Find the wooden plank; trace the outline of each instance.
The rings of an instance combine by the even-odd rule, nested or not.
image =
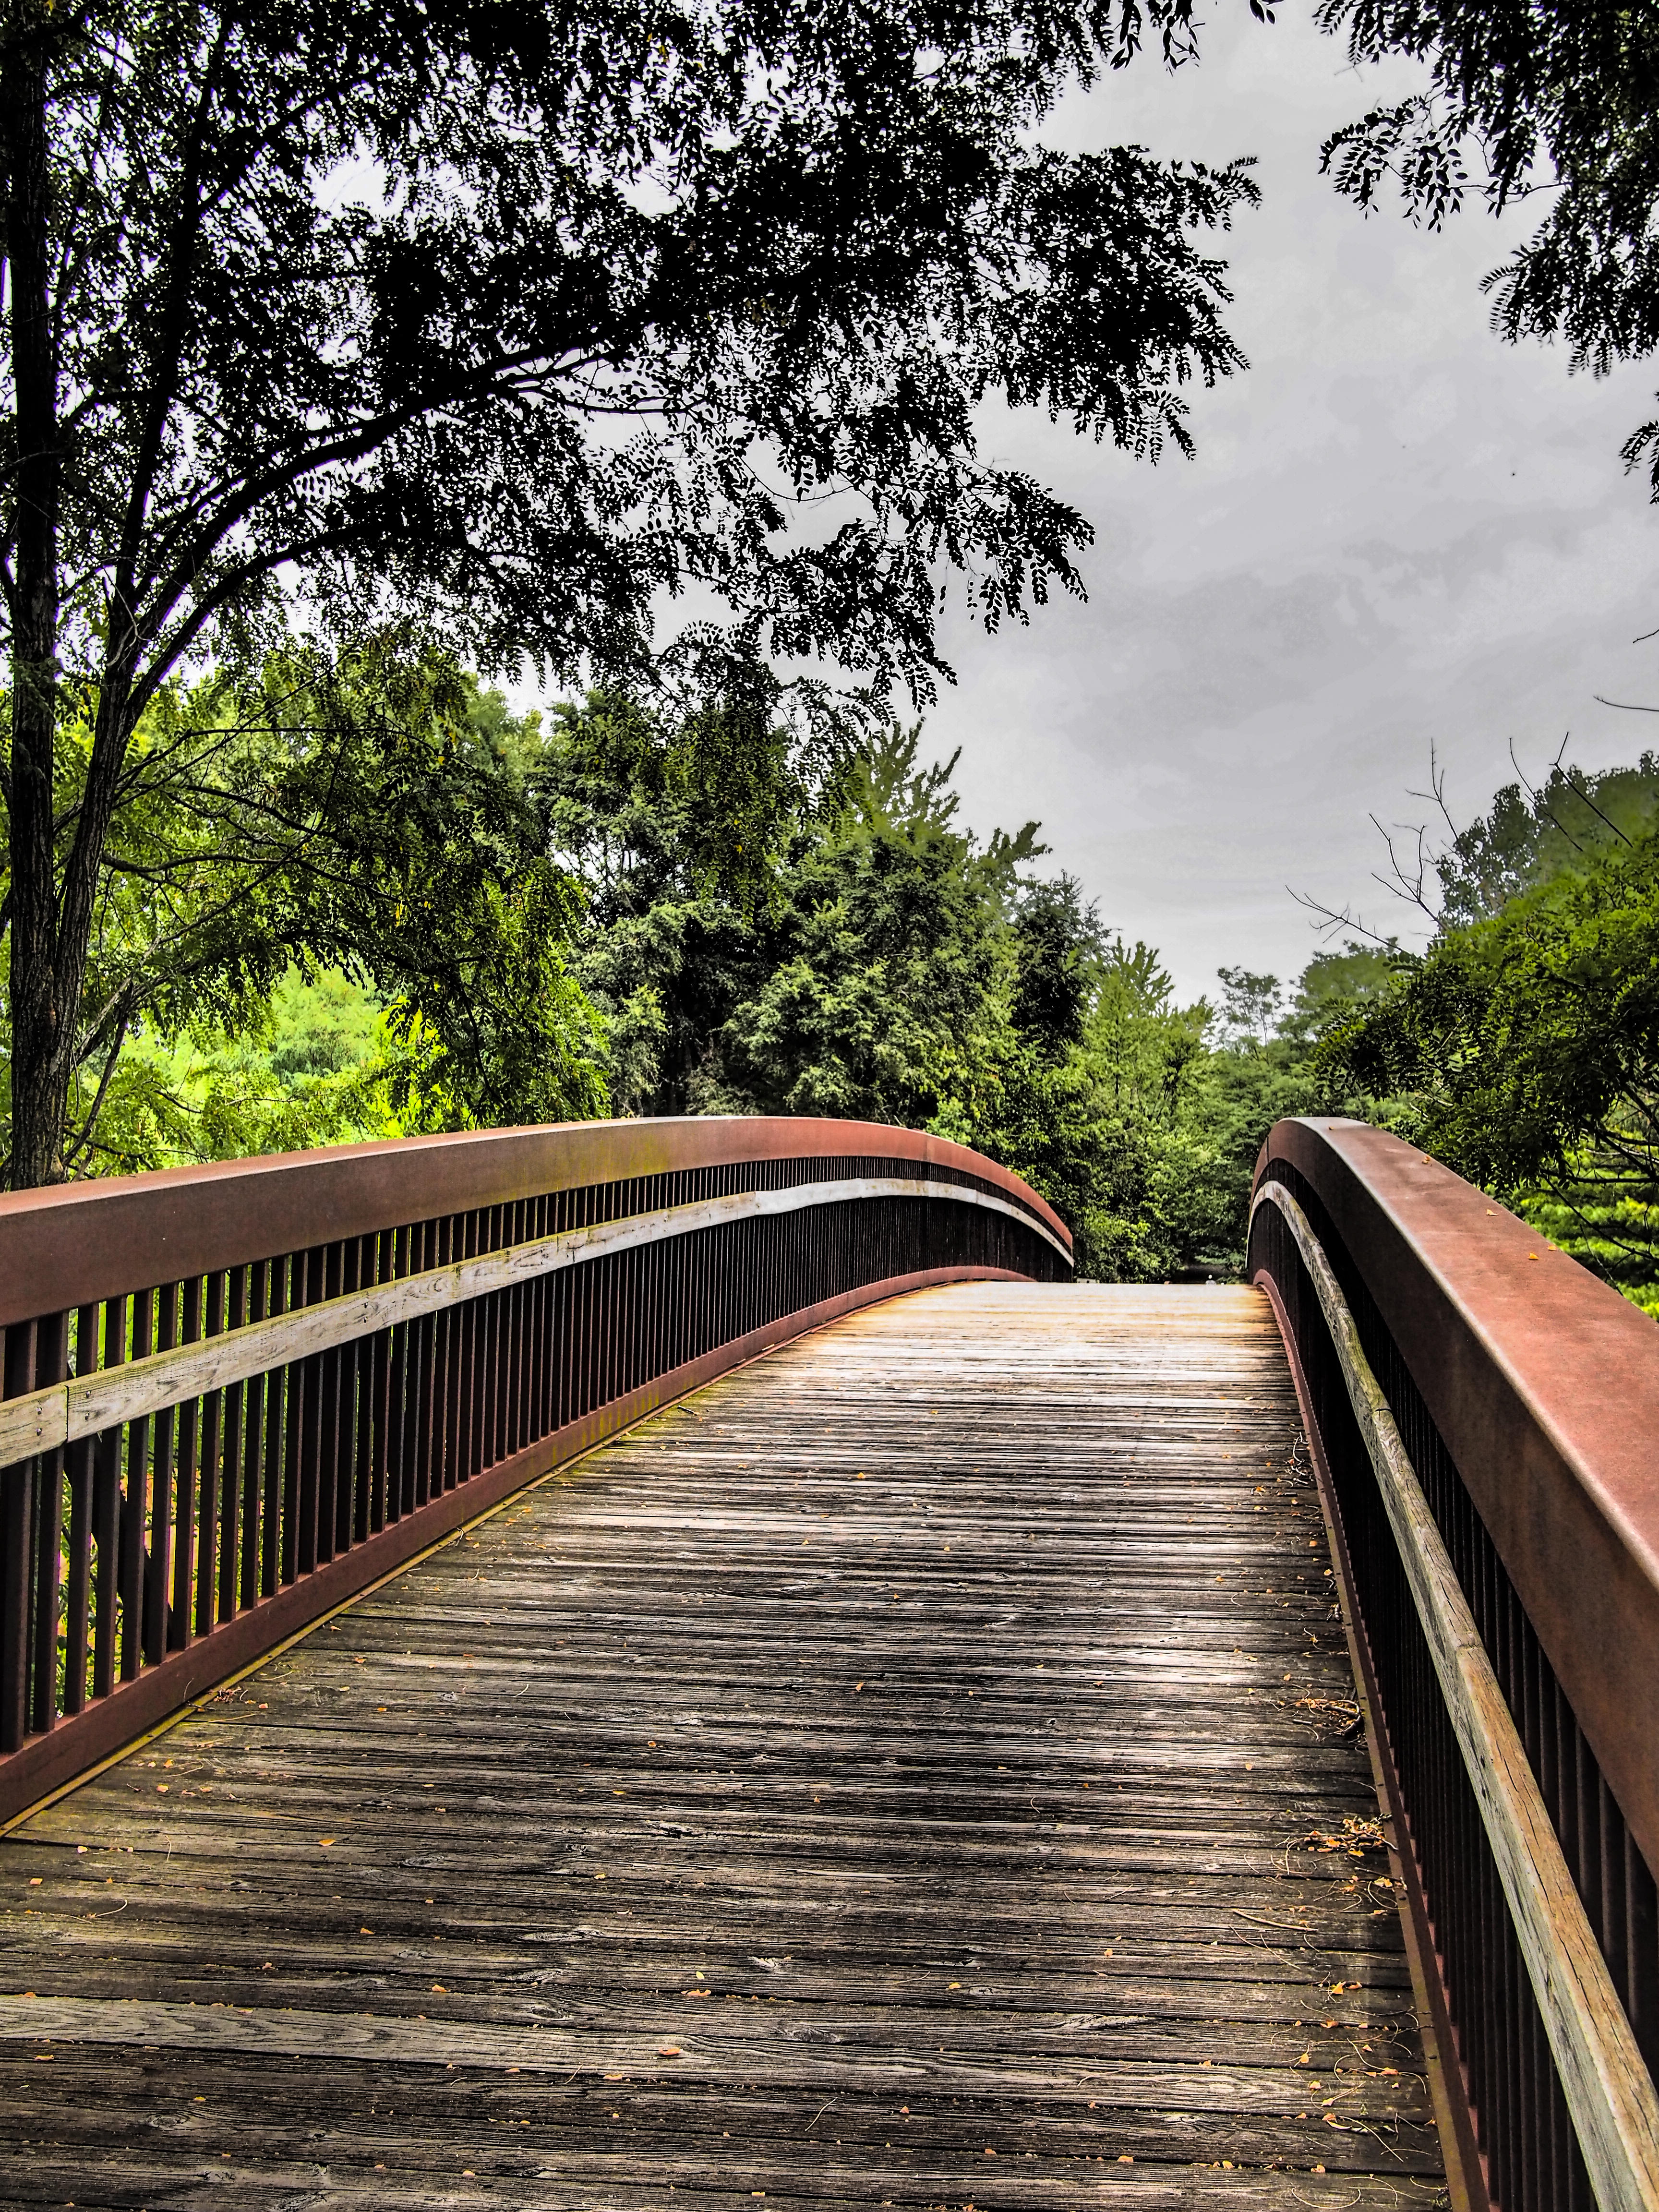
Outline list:
[[[1431,2207],[1441,2181],[1407,1973],[1317,1511],[1276,1331],[1255,1293],[996,1285],[926,1292],[836,1325],[673,1407],[392,1583],[0,1844],[9,1961],[0,1996],[0,2202],[492,2203],[586,2211],[665,2203],[1065,2207],[1074,2204]]]

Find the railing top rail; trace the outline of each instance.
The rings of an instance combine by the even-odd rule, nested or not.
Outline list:
[[[1073,1238],[1059,1216],[1016,1174],[966,1148],[931,1134],[884,1124],[793,1117],[703,1116],[553,1125],[369,1143],[104,1179],[0,1195],[0,1325],[312,1246],[556,1191],[736,1163],[773,1159],[873,1157],[951,1169],[994,1185],[1036,1213],[1070,1251]]]
[[[1292,1165],[1316,1194],[1434,1419],[1649,1864],[1659,1864],[1659,1768],[1651,1731],[1659,1705],[1659,1337],[1650,1319],[1477,1188],[1389,1133],[1356,1121],[1321,1118],[1279,1122],[1270,1134],[1258,1163],[1258,1183],[1276,1160]]]

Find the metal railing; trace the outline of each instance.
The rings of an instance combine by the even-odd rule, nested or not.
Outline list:
[[[1279,1313],[1326,1500],[1443,2045],[1461,2068],[1464,2100],[1447,2159],[1467,2200],[1524,2212],[1659,2206],[1659,1923],[1653,1872],[1659,1856],[1659,1346],[1652,1322],[1476,1190],[1386,1133],[1354,1122],[1317,1121],[1279,1124],[1258,1164],[1248,1266]]]
[[[1014,1175],[964,1148],[904,1129],[832,1121],[711,1118],[518,1130],[347,1148],[21,1194],[0,1200],[0,1820],[12,1816],[514,1491],[689,1388],[838,1314],[910,1287],[969,1277],[1069,1277],[1071,1238],[1056,1215]]]

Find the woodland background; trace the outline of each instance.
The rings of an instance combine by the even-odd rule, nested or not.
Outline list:
[[[1659,1184],[1650,1035],[1659,1032],[1659,759],[1588,778],[1559,762],[1538,789],[1512,784],[1474,823],[1424,832],[1395,887],[1434,917],[1427,953],[1357,937],[1330,916],[1327,945],[1294,980],[1224,967],[1212,996],[1180,1004],[1153,947],[1126,937],[1073,878],[1048,872],[1037,823],[977,838],[961,824],[951,761],[928,763],[921,724],[835,748],[798,741],[760,705],[672,719],[615,695],[521,715],[450,659],[390,633],[343,659],[293,645],[266,658],[255,686],[220,678],[163,692],[134,746],[106,852],[88,989],[103,1012],[74,1078],[66,1165],[82,1176],[467,1126],[601,1115],[733,1112],[843,1115],[921,1126],[981,1150],[1025,1175],[1074,1227],[1081,1272],[1104,1280],[1227,1275],[1239,1268],[1256,1149],[1279,1115],[1340,1110],[1387,1123],[1486,1186],[1650,1310],[1659,1312]],[[70,726],[60,771],[72,787],[81,735]]]
[[[1082,586],[1091,519],[980,442],[997,410],[1033,410],[1141,461],[1193,449],[1189,395],[1247,368],[1231,329],[1225,234],[1261,198],[1251,165],[1054,143],[1059,105],[1119,70],[1202,66],[1193,0],[9,0],[0,12],[5,348],[0,364],[1,1155],[8,1188],[403,1133],[623,1114],[825,1113],[930,1127],[1024,1173],[1073,1224],[1084,1273],[1112,1279],[1224,1273],[1238,1267],[1255,1150],[1281,1115],[1340,1110],[1386,1122],[1482,1184],[1659,1314],[1659,763],[1508,787],[1479,820],[1425,827],[1393,881],[1431,926],[1420,954],[1336,915],[1298,978],[1222,968],[1214,996],[1180,1004],[1157,954],[1094,889],[1048,870],[1038,823],[974,836],[919,721],[948,680],[940,617],[949,594],[990,635]],[[1467,201],[1542,214],[1485,283],[1501,339],[1557,342],[1591,372],[1659,352],[1659,0],[1321,0],[1314,18],[1357,71],[1404,57],[1419,88],[1359,114],[1335,106],[1321,159],[1338,192],[1436,228]],[[548,714],[516,714],[473,670],[538,678]],[[1659,416],[1621,449],[1659,498]]]

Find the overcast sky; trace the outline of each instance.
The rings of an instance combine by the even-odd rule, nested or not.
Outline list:
[[[1460,820],[1482,809],[1509,775],[1509,742],[1528,770],[1545,768],[1565,733],[1585,767],[1635,758],[1659,722],[1597,706],[1594,695],[1659,702],[1659,644],[1631,641],[1659,623],[1659,513],[1618,459],[1622,440],[1654,410],[1652,365],[1595,384],[1546,347],[1507,348],[1490,332],[1478,279],[1499,257],[1506,234],[1477,205],[1437,237],[1416,233],[1393,211],[1363,219],[1317,173],[1321,137],[1400,79],[1360,81],[1294,7],[1264,29],[1231,0],[1198,66],[1170,77],[1149,60],[1066,112],[1063,135],[1074,145],[1133,141],[1212,161],[1254,152],[1265,203],[1227,241],[1237,298],[1231,322],[1251,370],[1192,404],[1199,459],[1139,465],[1029,417],[1001,419],[990,448],[1060,486],[1095,524],[1085,605],[1061,602],[995,638],[951,625],[946,645],[960,680],[927,720],[928,748],[963,747],[958,779],[975,827],[1041,816],[1060,864],[1078,873],[1109,925],[1160,946],[1184,994],[1210,988],[1219,962],[1296,974],[1318,943],[1286,886],[1392,926],[1409,925],[1369,880],[1381,848],[1368,819],[1418,820],[1433,744]]]

